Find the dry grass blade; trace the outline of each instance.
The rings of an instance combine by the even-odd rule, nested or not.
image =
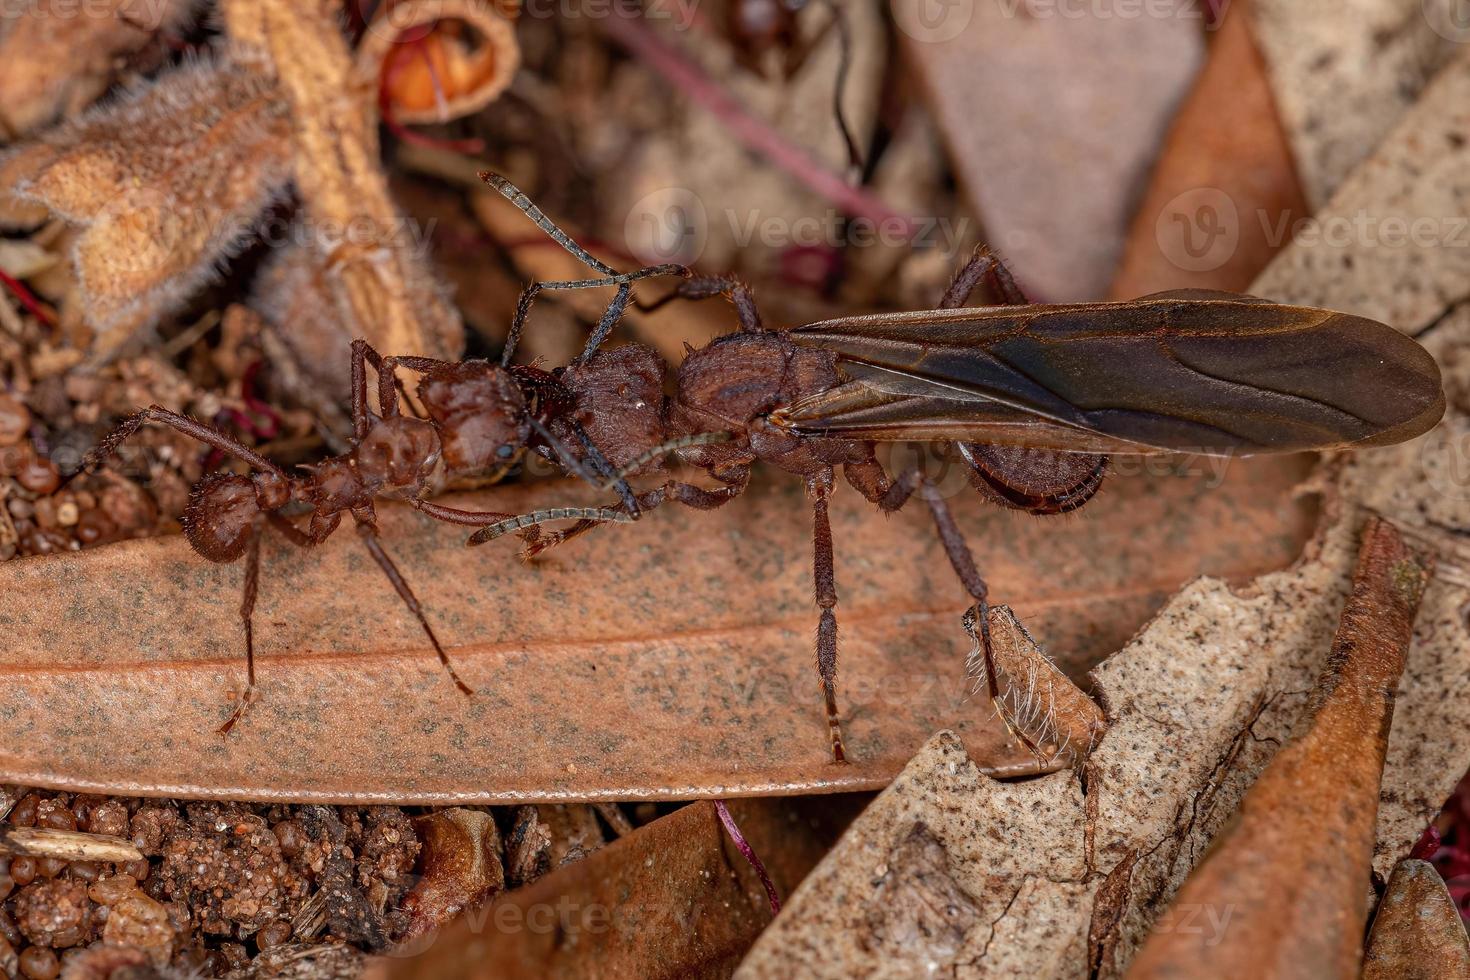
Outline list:
[[[0,853],[29,857],[58,859],[66,861],[125,862],[141,860],[143,856],[136,846],[120,837],[48,828],[8,827],[0,826]]]
[[[477,695],[468,699],[449,685],[415,625],[358,542],[343,534],[306,553],[267,538],[255,630],[262,699],[227,740],[214,735],[242,681],[238,568],[201,562],[182,539],[136,541],[52,559],[19,560],[0,567],[0,622],[8,633],[0,663],[13,711],[0,757],[0,778],[35,785],[210,797],[420,802],[668,798],[867,788],[883,786],[934,729],[955,725],[986,764],[1035,766],[1035,760],[1009,746],[987,703],[969,698],[961,615],[968,603],[922,513],[884,518],[854,494],[837,494],[832,511],[844,621],[840,692],[856,764],[832,767],[811,662],[810,517],[799,487],[782,482],[713,513],[674,509],[588,536],[529,566],[517,561],[513,546],[465,549],[465,533],[395,507],[381,511],[383,537]],[[1218,488],[1208,477],[1122,477],[1084,513],[1062,522],[1026,521],[968,500],[955,510],[996,592],[1044,630],[1036,634],[1073,674],[1125,640],[1174,588],[1203,571],[1245,578],[1292,561],[1310,524],[1311,508],[1288,499],[1300,464],[1233,465]],[[591,494],[541,485],[462,496],[459,506],[517,512],[552,503],[597,503]],[[137,731],[168,731],[169,739],[137,739]]]

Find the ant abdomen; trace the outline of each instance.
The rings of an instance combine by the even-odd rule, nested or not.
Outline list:
[[[1088,501],[1098,491],[1106,471],[1107,456],[1089,453],[1070,453],[1030,447],[957,443],[971,485],[993,503],[1039,515],[1050,515],[1070,512]]]
[[[194,486],[181,517],[184,532],[193,550],[208,560],[220,563],[230,563],[240,558],[247,548],[256,520],[262,512],[257,497],[256,487],[250,478],[236,474],[215,473],[206,476]]]

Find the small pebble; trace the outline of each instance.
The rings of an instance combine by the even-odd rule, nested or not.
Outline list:
[[[60,974],[60,965],[57,955],[50,949],[38,946],[30,946],[19,954],[19,963],[22,974],[30,980],[53,980]]]

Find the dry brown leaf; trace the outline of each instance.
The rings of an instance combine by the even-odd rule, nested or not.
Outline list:
[[[99,334],[97,349],[105,356],[140,328],[182,305],[216,270],[216,266],[251,231],[261,213],[289,181],[288,124],[272,84],[223,54],[178,68],[18,149],[2,166],[15,197],[82,227],[70,251],[86,320]]]
[[[1459,980],[1470,975],[1470,937],[1444,882],[1433,866],[1423,860],[1407,859],[1395,866],[1375,916],[1362,971],[1362,980]]]
[[[596,976],[609,980],[726,976],[770,917],[766,895],[754,872],[723,831],[712,803],[693,804],[639,829],[582,860],[569,864],[468,914],[429,945],[401,950],[391,959],[380,960],[364,980],[475,980],[513,976],[583,977],[594,963]],[[730,810],[744,836],[764,862],[780,895],[790,893],[856,810],[855,800],[829,799],[732,800]]]
[[[1273,229],[1287,227],[1308,213],[1263,65],[1248,25],[1246,0],[1235,0],[1213,38],[1206,63],[1172,125],[1125,244],[1121,264],[1109,294],[1115,299],[1128,299],[1172,288],[1206,288],[1238,291],[1249,285],[1274,253],[1289,242],[1289,234],[1274,235]]]
[[[69,0],[31,0],[23,5],[11,5],[0,23],[0,92],[6,93],[0,109],[0,140],[25,135],[66,115],[81,111],[115,82],[124,57],[146,46],[157,32],[172,32],[188,21],[199,0],[95,0],[86,4]]]
[[[262,700],[226,740],[215,734],[243,680],[238,610],[241,569],[204,563],[181,538],[134,541],[49,559],[19,559],[0,566],[0,668],[7,685],[0,777],[20,783],[200,797],[443,802],[666,798],[883,786],[934,729],[956,725],[985,764],[1035,763],[1006,745],[987,705],[969,697],[961,615],[968,604],[923,513],[883,517],[853,493],[838,493],[833,503],[842,652],[839,693],[855,765],[831,766],[812,657],[811,512],[798,481],[758,484],[738,502],[712,513],[667,508],[641,522],[594,533],[526,567],[509,544],[465,549],[465,533],[396,506],[381,509],[383,537],[478,696],[466,699],[447,681],[413,621],[353,535],[339,535],[307,553],[267,538],[255,629]],[[1202,572],[1247,578],[1291,561],[1310,526],[1312,508],[1289,497],[1303,470],[1300,461],[1234,462],[1222,476],[1120,476],[1084,512],[1057,522],[1023,518],[973,500],[962,473],[940,484],[960,494],[955,511],[997,598],[1010,603],[1074,675],[1123,642],[1179,584]],[[589,492],[544,484],[461,496],[460,506],[516,512],[560,502],[591,503]]]
[[[1327,663],[1314,688],[1301,731],[1271,760],[1241,801],[1238,810],[1189,877],[1129,968],[1128,977],[1149,980],[1181,976],[1350,977],[1357,973],[1362,954],[1381,779],[1395,697],[1417,611],[1432,571],[1388,522],[1370,518],[1364,530],[1352,588]],[[1228,925],[1216,936],[1181,925],[1204,910],[1228,916]]]
[[[1042,4],[1033,8],[1000,0],[978,0],[935,7],[920,0],[900,0],[893,8],[902,43],[948,146],[961,185],[986,229],[988,242],[1003,254],[1024,286],[1042,300],[1065,301],[1100,299],[1112,280],[1136,201],[1176,107],[1201,64],[1204,5],[1181,4],[1173,16],[1123,17],[1105,6]]]
[[[1414,102],[1438,69],[1457,55],[1470,35],[1454,0],[1250,0],[1254,27],[1311,209],[1322,207],[1356,166],[1368,156]]]
[[[411,227],[393,203],[380,161],[373,86],[357,76],[336,15],[336,5],[328,0],[227,0],[221,7],[230,36],[249,49],[258,69],[276,79],[291,122],[295,180],[304,205],[304,217],[274,262],[293,271],[276,277],[275,287],[302,286],[303,295],[274,296],[263,312],[270,316],[314,306],[312,318],[274,321],[282,331],[305,332],[309,323],[323,327],[310,346],[336,350],[331,358],[319,361],[310,350],[301,366],[332,390],[345,389],[347,342],[361,336],[384,353],[455,359],[463,346],[462,323],[446,292],[434,280]]]

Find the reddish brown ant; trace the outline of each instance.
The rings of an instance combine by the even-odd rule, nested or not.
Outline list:
[[[449,362],[420,357],[383,357],[364,341],[354,341],[351,352],[352,446],[348,452],[305,467],[306,475],[293,476],[225,432],[155,405],[126,418],[87,455],[77,473],[92,471],[147,422],[167,425],[247,464],[253,474],[215,473],[204,477],[192,490],[180,523],[193,550],[210,561],[227,563],[246,558],[241,616],[245,635],[247,684],[238,704],[219,730],[226,735],[243,716],[256,695],[252,615],[258,591],[260,534],[268,523],[299,548],[312,547],[326,540],[349,514],[368,549],[420,625],[454,684],[465,694],[473,693],[456,671],[413,592],[379,540],[374,502],[379,497],[398,497],[435,519],[478,526],[512,517],[508,514],[469,513],[422,499],[450,477],[505,472],[527,449],[543,453],[568,472],[619,491],[622,509],[610,517],[629,520],[640,512],[636,496],[614,469],[629,462],[629,433],[643,404],[634,398],[632,420],[608,394],[607,377],[613,371],[625,393],[639,369],[618,352],[592,357],[631,298],[631,283],[654,276],[685,273],[681,266],[658,266],[620,274],[577,249],[604,274],[594,279],[533,284],[524,293],[500,365],[481,360]],[[555,375],[530,366],[509,364],[532,300],[540,290],[617,285],[619,293],[590,339],[586,354]],[[417,395],[428,417],[423,420],[400,412],[397,368],[421,372]],[[593,431],[612,425],[621,435],[618,451],[605,458],[577,414],[590,406]],[[366,369],[371,364],[378,378],[378,414],[369,409]],[[525,212],[565,244],[570,241],[526,201]],[[292,505],[311,508],[304,529],[282,512]],[[567,510],[562,516],[606,515],[606,509]],[[663,395],[652,391],[646,404],[657,414]]]
[[[741,329],[688,354],[676,373],[660,436],[649,412],[633,434],[604,426],[598,442],[609,456],[630,461],[617,478],[670,450],[720,483],[713,490],[671,480],[530,545],[533,554],[607,521],[627,521],[672,499],[701,510],[721,506],[745,491],[754,461],[803,477],[814,511],[814,577],[820,617],[815,656],[835,761],[846,759],[836,695],[836,590],[828,502],[838,466],[851,485],[886,513],[899,509],[916,492],[926,502],[951,565],[974,602],[964,617],[992,701],[999,697],[986,626],[987,587],[941,492],[917,467],[890,478],[875,456],[876,441],[938,442],[960,460],[974,488],[994,503],[1040,515],[1062,514],[1083,505],[1101,485],[1109,456],[1183,452],[1242,455],[1384,445],[1409,439],[1431,428],[1445,409],[1436,362],[1414,341],[1381,323],[1330,311],[1285,306],[1234,294],[1184,289],[1120,303],[1031,305],[999,259],[980,249],[959,272],[935,310],[843,318],[784,330],[766,330],[749,287],[735,278],[688,278],[667,299],[724,296],[733,303]],[[556,508],[497,522],[471,536],[471,545],[575,513]],[[650,351],[622,347],[627,362],[641,364],[640,390],[651,393],[662,370]],[[983,286],[998,305],[965,308],[969,295]],[[481,175],[514,201],[518,193],[493,175]],[[574,255],[586,252],[559,238]]]

